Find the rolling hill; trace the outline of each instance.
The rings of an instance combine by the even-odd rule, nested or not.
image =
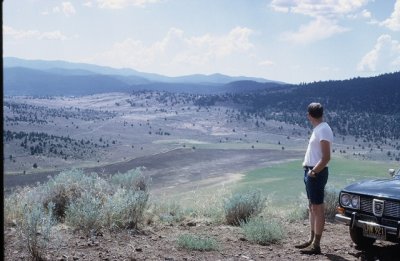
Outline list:
[[[261,78],[241,77],[233,77],[221,74],[203,75],[199,74],[176,77],[169,77],[156,74],[146,73],[139,72],[131,69],[118,69],[102,66],[80,63],[73,63],[61,61],[24,60],[7,56],[4,60],[4,95],[30,95],[34,96],[61,95],[87,95],[99,93],[116,92],[129,92],[141,90],[163,91],[208,94],[213,94],[230,92],[235,93],[243,91],[252,91],[278,86],[284,83],[271,81]]]

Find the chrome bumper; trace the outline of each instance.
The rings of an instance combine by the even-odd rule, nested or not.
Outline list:
[[[353,228],[356,227],[362,228],[366,225],[371,225],[385,228],[387,234],[390,234],[396,236],[396,238],[400,239],[400,224],[396,227],[384,226],[374,222],[369,222],[361,220],[358,220],[357,217],[356,212],[352,212],[352,217],[345,216],[341,214],[336,214],[335,216],[335,220],[340,223],[347,225]]]

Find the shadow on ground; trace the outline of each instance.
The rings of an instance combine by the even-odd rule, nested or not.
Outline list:
[[[392,244],[388,245],[374,245],[370,247],[367,249],[361,249],[357,247],[355,248],[355,252],[351,254],[358,258],[358,260],[369,261],[373,261],[377,260],[384,261],[396,261],[400,260],[400,244]],[[331,259],[334,260],[341,260],[339,259]]]

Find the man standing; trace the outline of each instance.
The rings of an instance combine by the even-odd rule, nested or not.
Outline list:
[[[331,152],[331,145],[333,141],[333,134],[329,125],[323,121],[323,106],[319,103],[313,103],[309,104],[307,117],[313,127],[313,131],[309,141],[303,164],[304,170],[304,179],[307,195],[309,202],[309,217],[311,234],[310,235],[310,239],[306,242],[294,247],[301,249],[301,253],[306,254],[321,254],[320,242],[325,223],[324,202],[324,192],[328,177],[328,169],[327,165],[330,160]]]

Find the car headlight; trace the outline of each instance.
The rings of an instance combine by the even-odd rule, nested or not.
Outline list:
[[[340,200],[342,205],[345,206],[349,206],[350,202],[350,195],[348,194],[343,194],[345,193],[341,194],[341,196]]]
[[[353,195],[351,201],[351,206],[356,209],[359,209],[360,205],[360,197],[356,195]]]
[[[340,198],[340,202],[343,207],[351,208],[355,209],[359,209],[360,205],[360,198],[358,195],[354,195],[347,193],[341,193]]]

